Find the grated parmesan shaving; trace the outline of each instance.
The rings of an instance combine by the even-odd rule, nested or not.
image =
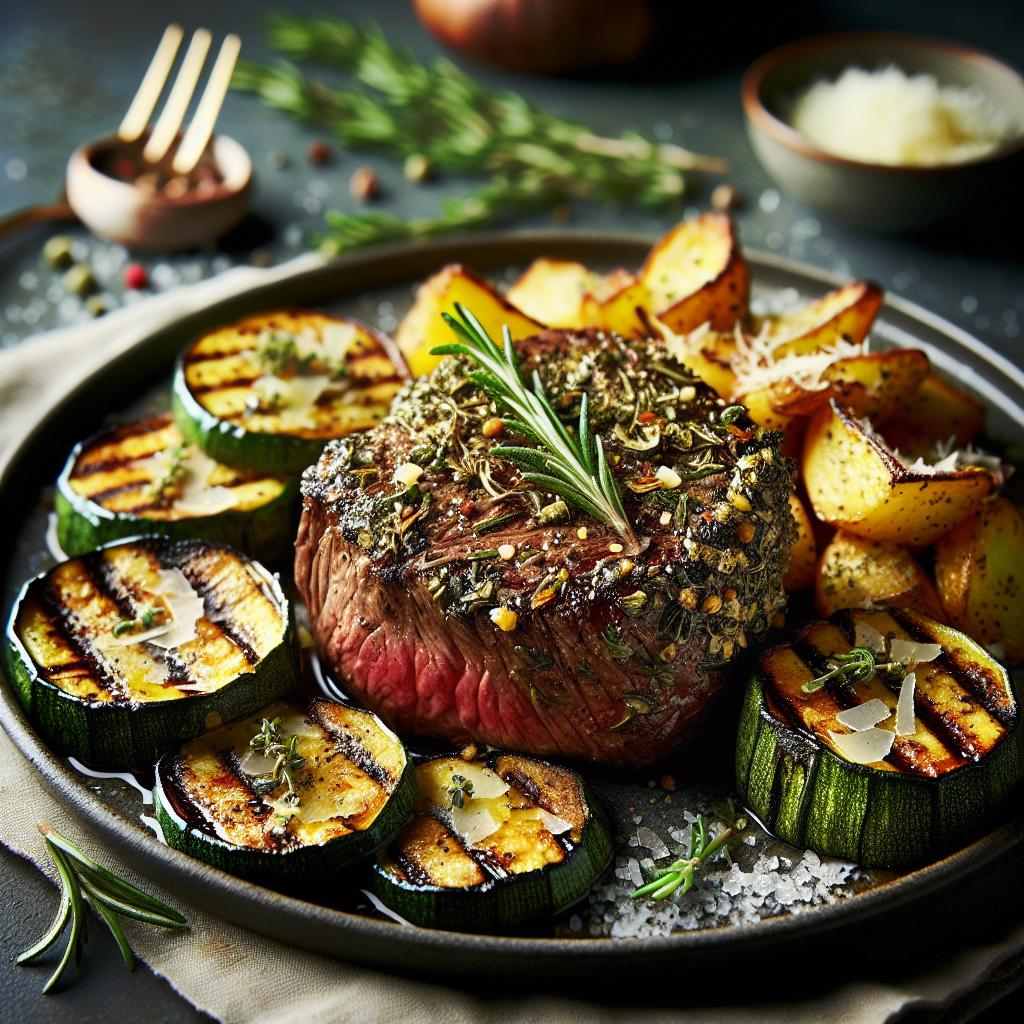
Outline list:
[[[935,643],[921,643],[916,641],[893,638],[889,645],[889,653],[892,660],[902,665],[915,665],[932,661],[942,654],[942,646]]]
[[[832,742],[842,757],[853,763],[866,765],[881,761],[889,754],[895,739],[895,733],[877,728],[870,728],[866,730],[847,734],[828,732]]]
[[[843,711],[836,716],[837,722],[856,732],[862,732],[872,728],[890,716],[891,712],[884,702],[876,698],[869,701]]]
[[[896,717],[896,735],[901,736],[913,735],[916,731],[915,707],[914,702],[916,683],[916,673],[909,673],[903,678],[897,704]]]
[[[877,654],[884,654],[886,650],[886,641],[882,634],[866,623],[858,620],[855,623],[855,633],[854,646],[866,648]]]

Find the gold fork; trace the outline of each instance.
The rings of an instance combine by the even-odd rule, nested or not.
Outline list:
[[[154,167],[161,165],[172,151],[170,166],[175,175],[187,176],[193,171],[207,148],[227,92],[241,46],[239,37],[232,33],[224,38],[192,119],[182,135],[181,129],[203,70],[212,40],[211,32],[200,27],[193,34],[164,105],[143,148],[143,160]],[[184,34],[180,25],[170,24],[165,31],[116,134],[125,144],[137,142],[146,132],[172,71]],[[55,203],[27,207],[0,218],[0,240],[22,228],[43,222],[74,219],[75,215],[67,203],[63,188]]]

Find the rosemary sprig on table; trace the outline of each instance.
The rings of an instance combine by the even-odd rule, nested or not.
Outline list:
[[[537,447],[497,446],[492,449],[493,456],[507,459],[520,467],[523,480],[555,494],[613,529],[631,544],[636,544],[635,534],[627,518],[617,486],[611,473],[600,437],[590,432],[588,395],[582,395],[576,438],[572,436],[551,405],[538,374],[535,370],[529,388],[523,376],[508,329],[504,328],[503,349],[499,347],[469,310],[456,302],[456,316],[442,315],[460,341],[432,348],[432,354],[466,356],[480,368],[467,375],[486,395],[513,415],[503,417],[505,428],[523,436]]]
[[[474,195],[448,203],[439,217],[407,222],[385,214],[333,215],[323,245],[333,250],[380,241],[422,236],[485,224],[506,216],[553,206],[570,198],[632,202],[656,207],[679,199],[685,190],[684,171],[723,172],[727,167],[720,159],[699,155],[675,145],[653,143],[634,132],[603,138],[579,124],[548,114],[514,92],[488,90],[447,59],[438,59],[427,66],[409,51],[392,47],[376,27],[362,29],[340,18],[281,15],[270,20],[267,33],[272,47],[291,60],[318,62],[353,75],[357,88],[334,88],[287,63],[271,65],[250,61],[240,61],[233,87],[259,95],[267,105],[327,129],[350,149],[371,148],[399,157],[424,156],[435,166],[463,173],[491,176],[490,183]]]
[[[879,661],[876,653],[867,647],[854,647],[847,653],[832,654],[827,660],[828,670],[803,684],[801,688],[804,693],[816,692],[833,679],[841,679],[850,684],[868,679],[879,672],[890,676],[895,679],[906,675],[906,666],[894,661]]]
[[[61,894],[57,913],[50,927],[40,939],[16,958],[16,964],[25,964],[45,953],[55,944],[70,920],[68,941],[58,966],[43,988],[43,994],[49,993],[58,983],[73,960],[77,965],[81,960],[83,948],[87,940],[84,904],[88,904],[110,929],[129,970],[135,967],[135,957],[121,927],[120,918],[125,917],[167,929],[187,929],[186,918],[170,907],[122,879],[94,861],[46,823],[40,823],[39,829],[44,838],[47,850],[58,872]]]
[[[664,900],[679,891],[682,896],[692,888],[697,872],[717,855],[726,849],[741,828],[740,824],[726,828],[711,840],[703,816],[699,816],[691,829],[689,857],[679,858],[644,885],[636,889],[632,895],[634,899],[647,898],[656,901]]]
[[[276,717],[272,719],[263,719],[259,730],[250,740],[249,744],[251,748],[266,757],[275,759],[274,765],[270,772],[255,777],[253,781],[253,790],[262,795],[271,793],[283,785],[287,787],[284,800],[289,803],[296,805],[300,803],[300,796],[295,787],[295,774],[305,765],[305,758],[297,753],[298,735],[284,736],[280,730],[280,719]]]

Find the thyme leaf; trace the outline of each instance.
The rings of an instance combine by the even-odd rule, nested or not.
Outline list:
[[[634,899],[649,898],[654,901],[662,901],[678,891],[682,896],[692,888],[698,871],[718,854],[725,852],[736,837],[737,832],[746,825],[742,818],[736,824],[725,829],[712,839],[702,816],[698,815],[697,819],[691,829],[689,856],[677,859],[666,868],[659,871],[650,881],[636,889],[632,895]]]
[[[451,776],[450,784],[446,790],[450,798],[452,807],[461,810],[464,806],[464,802],[466,798],[472,798],[474,787],[472,781],[460,774],[456,773]]]
[[[188,928],[187,921],[180,913],[111,872],[90,858],[45,822],[38,826],[57,872],[60,889],[60,900],[57,913],[51,925],[40,939],[16,958],[15,962],[20,965],[30,962],[48,951],[58,940],[70,921],[68,941],[57,967],[43,988],[43,994],[50,993],[61,980],[71,962],[80,963],[86,939],[84,907],[87,903],[110,929],[129,970],[134,969],[135,957],[121,927],[120,918],[125,917],[170,930]]]
[[[280,732],[280,719],[276,717],[272,719],[263,719],[259,731],[250,739],[249,744],[252,749],[274,760],[274,765],[270,772],[254,777],[253,788],[260,795],[271,793],[283,786],[287,786],[284,801],[296,805],[300,804],[300,797],[295,787],[295,775],[305,763],[305,758],[297,753],[298,734],[286,736]]]
[[[507,459],[519,467],[524,481],[555,494],[616,531],[632,545],[636,545],[636,536],[626,516],[621,497],[608,465],[601,438],[590,431],[587,394],[583,392],[576,437],[572,436],[555,411],[536,371],[532,374],[531,387],[527,385],[514,350],[510,332],[504,327],[503,348],[499,347],[472,313],[460,304],[455,303],[456,316],[441,314],[459,341],[433,348],[432,353],[442,355],[461,355],[475,362],[479,368],[469,376],[485,394],[512,416],[505,416],[505,427],[530,439],[537,447],[503,445],[491,449],[494,456]]]

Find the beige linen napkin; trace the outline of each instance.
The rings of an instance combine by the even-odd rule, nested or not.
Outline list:
[[[692,1024],[784,1021],[790,1024],[877,1024],[912,1004],[946,1005],[1003,967],[1024,948],[1024,925],[995,944],[970,949],[924,973],[908,977],[895,970],[886,978],[849,981],[850,973],[822,999],[765,1003],[763,992],[733,1006],[693,1006],[692,999],[710,986],[679,986],[678,999],[687,1009],[623,1009],[552,996],[486,999],[454,989],[391,976],[300,951],[223,922],[153,886],[105,849],[45,789],[5,734],[0,733],[0,806],[9,810],[0,817],[0,843],[33,861],[52,878],[52,869],[35,826],[45,819],[115,871],[185,911],[191,924],[190,932],[172,935],[128,923],[129,939],[140,957],[189,1001],[228,1024],[266,1020],[279,1024],[391,1024],[492,1024]],[[317,265],[317,257],[304,257],[268,271],[241,267],[211,280],[149,299],[96,323],[54,332],[0,354],[0,446],[17,439],[37,409],[68,384],[80,379],[111,353],[122,351],[167,321],[239,291]],[[259,1007],[253,1007],[252,972],[259,970]],[[499,984],[494,990],[499,997],[510,988]]]

